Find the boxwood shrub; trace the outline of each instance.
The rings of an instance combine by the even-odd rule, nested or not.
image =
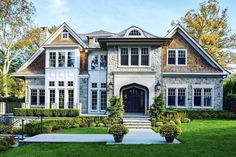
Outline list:
[[[191,119],[236,119],[236,114],[228,111],[223,111],[225,110],[221,111],[207,110],[174,110],[176,111],[172,110],[171,111],[167,111],[168,114],[185,113],[186,113],[186,116]]]
[[[20,108],[16,108],[13,110],[13,114],[16,116],[41,116],[41,115],[45,117],[75,117],[79,116],[79,109],[50,109],[38,108],[24,109]]]

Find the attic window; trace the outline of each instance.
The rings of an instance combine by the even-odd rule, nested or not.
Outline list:
[[[139,31],[135,29],[133,30],[131,30],[128,35],[131,36],[141,36],[141,35],[140,31]]]
[[[61,39],[66,40],[70,39],[69,38],[69,33],[67,32],[62,32],[61,35]]]

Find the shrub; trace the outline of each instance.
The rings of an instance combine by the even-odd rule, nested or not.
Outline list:
[[[183,123],[190,123],[192,121],[188,118],[182,118],[181,121]]]
[[[16,141],[14,137],[10,136],[7,136],[2,139],[8,142],[6,143],[9,143],[9,145],[13,145],[16,144]]]
[[[115,124],[111,126],[108,131],[109,134],[112,134],[116,136],[117,135],[123,135],[128,133],[129,131],[127,127],[121,124]]]
[[[162,137],[176,137],[181,134],[182,130],[180,129],[181,128],[175,125],[167,124],[168,125],[163,125],[160,130],[160,133]]]
[[[230,78],[230,79],[225,81],[225,83],[223,85],[223,106],[224,110],[230,110],[232,100],[233,102],[234,100],[232,99],[235,99],[235,96],[232,96],[236,94],[236,75],[231,77]]]
[[[148,113],[151,119],[151,120],[160,119],[163,114],[165,109],[164,106],[163,93],[162,93],[158,96],[156,96],[152,99],[154,99],[154,101],[150,108],[149,107]]]
[[[180,123],[181,125],[181,120],[180,119],[176,119],[175,122],[175,124],[179,125]]]
[[[4,151],[8,149],[10,145],[4,138],[2,139],[0,139],[0,151]]]
[[[109,100],[110,105],[107,109],[108,113],[108,117],[111,118],[119,119],[123,117],[124,110],[124,106],[121,100],[122,99],[117,96],[112,96]]]
[[[161,122],[156,122],[155,125],[155,127],[158,127],[163,126],[163,123]]]
[[[0,123],[0,134],[18,134],[22,131],[21,130],[20,128],[12,127],[14,126],[2,125]]]
[[[13,114],[16,116],[41,116],[41,115],[45,117],[75,117],[79,116],[79,109],[52,109],[36,108],[26,109],[20,108],[16,108],[13,110]]]
[[[187,113],[188,117],[188,118],[193,119],[236,119],[236,114],[228,111],[222,111],[206,110],[191,110],[187,111],[183,111]]]
[[[171,120],[169,123],[171,125],[175,125],[175,122]]]

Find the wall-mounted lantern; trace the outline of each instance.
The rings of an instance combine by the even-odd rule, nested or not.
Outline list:
[[[113,86],[112,82],[111,81],[108,85],[108,89],[111,90],[112,90]]]
[[[159,81],[158,80],[155,86],[155,91],[157,91],[161,90],[161,85]]]

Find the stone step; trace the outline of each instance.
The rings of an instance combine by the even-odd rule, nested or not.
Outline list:
[[[153,127],[149,126],[127,126],[127,128],[132,129],[151,129]]]
[[[151,126],[151,123],[123,123],[124,125],[129,126]]]

